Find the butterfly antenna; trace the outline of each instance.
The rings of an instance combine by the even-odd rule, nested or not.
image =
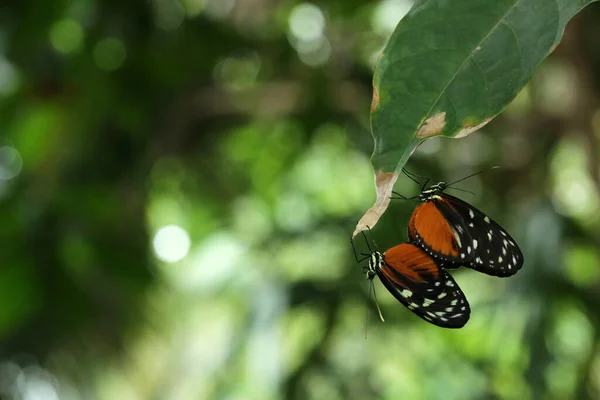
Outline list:
[[[368,327],[369,317],[370,311],[370,307],[367,307],[366,309],[365,328],[365,339],[367,339]],[[370,303],[373,288],[372,281],[371,284],[369,287],[369,301]]]
[[[472,195],[476,196],[476,193],[473,192],[468,190],[458,188],[451,187],[447,189],[454,190],[455,190],[468,193]]]
[[[410,201],[417,200],[419,199],[419,195],[417,195],[410,197],[410,198],[400,194],[398,192],[392,191],[392,193],[398,197],[391,196],[390,199],[393,200],[401,200]]]
[[[493,167],[485,169],[475,173],[469,175],[451,183],[445,186],[448,187],[449,187],[455,184],[470,178],[477,175],[481,174],[490,170],[500,168],[499,166],[493,166]]]
[[[428,179],[427,177],[419,175],[409,171],[405,168],[403,168],[403,172],[406,174],[408,174],[414,178],[424,179]]]
[[[361,231],[362,234],[364,238],[370,253],[374,253],[373,252],[370,246],[369,241],[364,231]],[[370,233],[370,229],[367,225],[367,227],[369,230]]]
[[[397,192],[393,191],[392,190],[392,194],[398,197],[390,197],[391,199],[398,200],[410,200],[407,197]]]
[[[380,317],[381,322],[385,322],[385,320],[383,316],[377,301],[376,292],[373,281],[371,279],[371,286],[375,303],[378,313],[379,319]]]
[[[417,176],[404,168],[402,168],[402,172],[410,179],[418,185],[420,185],[420,182],[415,178],[419,176]]]
[[[430,179],[428,177],[422,186],[421,189],[421,191],[424,191],[427,186],[428,182],[429,184]]]
[[[372,241],[376,250],[379,250],[379,248],[376,242],[372,239]],[[369,234],[372,238],[371,230],[369,226],[367,226],[367,229],[369,230]],[[371,252],[372,254],[372,251],[369,245],[369,249]],[[366,240],[366,235],[365,238]],[[367,244],[368,246],[368,241]]]
[[[360,254],[365,257],[359,259],[357,251],[353,241],[351,237],[350,239],[351,245],[352,246],[354,255],[357,263],[360,263],[366,260],[366,259],[370,258],[371,254],[362,253],[362,251]]]
[[[359,262],[359,260],[354,243],[353,242],[352,238],[350,238],[351,245],[353,250],[354,255],[357,263]]]

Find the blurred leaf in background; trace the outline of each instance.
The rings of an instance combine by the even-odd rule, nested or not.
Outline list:
[[[498,163],[503,169],[474,177],[460,186],[478,194],[468,200],[507,228],[523,248],[526,262],[522,272],[505,281],[462,270],[455,275],[473,307],[471,321],[461,330],[448,332],[421,322],[377,285],[386,324],[377,322],[360,266],[355,263],[348,237],[359,216],[375,200],[369,156],[373,146],[368,117],[374,63],[390,34],[412,3],[404,0],[356,1],[187,0],[34,2],[5,2],[0,9],[0,229],[3,247],[0,257],[0,397],[10,399],[356,399],[597,398],[599,394],[599,269],[600,121],[598,104],[600,60],[600,9],[593,3],[568,25],[564,40],[506,111],[478,133],[459,141],[431,138],[411,158],[411,171],[449,181]],[[414,204],[395,201],[372,235],[382,249],[406,240],[406,225]],[[406,178],[395,185],[401,193],[417,193],[419,188]]]

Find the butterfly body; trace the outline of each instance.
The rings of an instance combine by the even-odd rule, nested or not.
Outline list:
[[[455,268],[464,265],[487,274],[502,277],[513,275],[523,266],[523,255],[513,239],[503,228],[490,218],[474,207],[460,199],[443,192],[448,187],[443,181],[422,190],[419,196],[421,203],[414,211],[410,220],[408,230],[410,240],[422,248],[430,255],[436,259],[445,263],[446,268]]]
[[[441,198],[440,194],[445,190],[447,186],[445,182],[439,182],[433,185],[428,188],[421,191],[419,197],[422,202],[435,200]]]

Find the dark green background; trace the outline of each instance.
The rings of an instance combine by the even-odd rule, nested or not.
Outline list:
[[[462,330],[446,331],[427,324],[400,305],[377,282],[378,298],[387,323],[377,322],[361,267],[355,263],[348,239],[359,217],[374,202],[369,124],[372,65],[407,3],[402,1],[314,1],[315,8],[292,1],[245,0],[59,1],[4,1],[0,7],[0,355],[0,397],[10,399],[366,399],[597,398],[600,394],[600,111],[600,8],[593,3],[570,23],[562,42],[507,111],[479,132],[461,140],[434,138],[420,147],[407,165],[414,173],[451,181],[496,164],[502,167],[470,179],[459,186],[477,194],[456,193],[500,222],[522,246],[526,261],[521,273],[504,280],[462,269],[454,274],[473,307],[470,322]],[[382,249],[406,240],[406,224],[415,204],[394,201],[372,234]],[[157,230],[172,223],[188,231],[192,245],[186,257],[172,264],[158,259],[152,245]],[[419,191],[415,184],[402,177],[395,189],[409,196]]]

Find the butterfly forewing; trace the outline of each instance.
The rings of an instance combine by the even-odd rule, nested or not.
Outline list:
[[[466,324],[470,316],[470,308],[467,300],[462,291],[450,274],[442,270],[439,281],[441,289],[435,294],[431,294],[413,291],[392,281],[383,273],[383,269],[378,269],[377,273],[384,286],[388,289],[393,296],[410,310],[417,315],[426,321],[438,326],[446,328],[461,328]]]
[[[383,255],[383,262],[379,267],[388,280],[392,281],[397,285],[409,288],[411,291],[433,293],[439,292],[442,289],[440,283],[441,271],[439,266],[432,257],[416,245],[409,243],[404,243],[387,250]]]
[[[504,277],[512,275],[522,267],[523,261],[522,253],[510,235],[499,225],[476,208],[453,196],[441,192],[433,198],[418,206],[413,215],[409,224],[409,238],[416,243],[437,259],[444,261],[446,269],[464,265],[484,273],[491,275]]]
[[[436,258],[447,261],[456,261],[459,256],[460,238],[456,234],[449,222],[433,201],[428,201],[419,205],[414,211],[409,222],[409,236],[411,240],[427,250],[428,253],[436,256]]]

